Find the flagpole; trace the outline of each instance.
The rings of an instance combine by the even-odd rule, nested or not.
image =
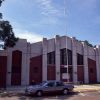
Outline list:
[[[67,41],[67,37],[66,38],[66,50],[67,62],[67,67],[66,65],[67,69],[67,82],[69,82],[69,77],[70,79],[69,75],[69,71],[68,67],[69,69],[68,64],[68,49],[67,51],[68,46]],[[67,17],[67,7],[66,9],[67,5],[67,0],[64,0],[64,14],[65,18],[68,18]],[[65,32],[67,36],[67,22],[66,23],[67,19],[66,19],[65,24]]]

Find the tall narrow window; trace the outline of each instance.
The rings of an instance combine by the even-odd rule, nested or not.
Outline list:
[[[62,49],[60,51],[60,64],[62,65],[66,65],[67,63],[67,53],[66,48]]]
[[[68,65],[72,65],[72,51],[68,49],[67,51],[68,53]]]
[[[68,63],[69,65],[72,65],[72,51],[68,49],[66,50],[65,48],[60,50],[60,63],[61,63],[61,65],[67,65],[67,58],[68,58]],[[67,56],[69,56],[67,57]],[[68,55],[67,55],[68,54]]]
[[[47,54],[47,64],[55,64],[55,52],[51,52]]]
[[[77,53],[77,65],[83,65],[83,55],[81,55]]]

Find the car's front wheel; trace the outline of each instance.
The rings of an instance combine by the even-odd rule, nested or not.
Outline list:
[[[68,93],[68,89],[64,89],[63,92],[64,95],[67,95]]]
[[[40,95],[41,97],[43,93],[41,92],[43,91],[37,91],[36,95],[40,97]]]

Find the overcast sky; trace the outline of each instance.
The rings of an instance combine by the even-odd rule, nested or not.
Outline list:
[[[63,35],[67,35],[71,37],[75,37],[80,40],[87,40],[91,42],[89,43],[96,44],[100,44],[100,0],[5,0],[5,2],[3,2],[1,9],[0,7],[0,12],[4,13],[3,14],[3,18],[6,20],[9,20],[13,28],[16,35],[17,36],[21,38],[27,38],[29,42],[39,41],[43,38],[42,37],[52,38],[57,34],[63,36]]]

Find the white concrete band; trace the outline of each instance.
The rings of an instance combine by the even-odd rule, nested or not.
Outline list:
[[[83,49],[84,53],[84,81],[85,83],[89,83],[89,79],[88,68],[88,46],[84,43],[83,42],[83,47],[84,51]]]
[[[56,80],[60,80],[60,37],[57,35],[55,39],[55,57],[56,55],[55,59],[56,69]]]
[[[47,79],[47,39],[45,37],[43,40],[43,50],[42,63],[42,81],[46,81]]]

